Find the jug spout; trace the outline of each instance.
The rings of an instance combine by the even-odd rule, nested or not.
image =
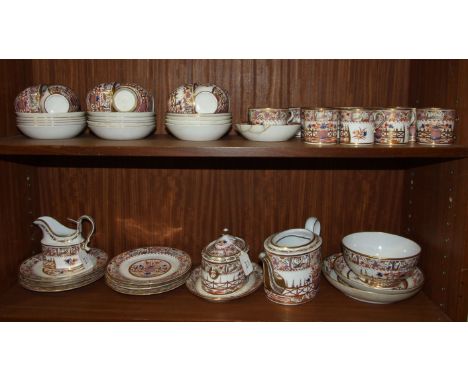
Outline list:
[[[262,261],[264,265],[264,283],[266,288],[274,292],[274,293],[281,294],[287,286],[285,281],[283,277],[279,275],[274,272],[271,260],[263,251],[259,256]]]
[[[62,242],[73,240],[79,236],[79,232],[75,229],[71,229],[63,225],[53,218],[48,216],[43,216],[36,219],[33,223],[37,225],[41,229],[43,234],[42,243],[49,245],[57,245],[57,243]]]

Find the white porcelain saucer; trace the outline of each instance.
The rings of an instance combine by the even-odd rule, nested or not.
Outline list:
[[[261,267],[257,263],[252,263],[254,270],[248,277],[247,281],[242,288],[232,293],[225,295],[214,295],[207,292],[202,288],[201,275],[201,267],[199,266],[194,269],[186,282],[186,285],[190,292],[199,297],[214,302],[224,302],[240,298],[248,295],[254,292],[262,285],[263,279],[263,272]]]
[[[420,289],[424,282],[424,276],[422,272],[419,268],[416,268],[415,273],[401,282],[401,283],[394,287],[376,287],[368,284],[360,279],[347,265],[344,258],[340,252],[337,256],[334,262],[334,269],[340,279],[350,286],[358,289],[386,294],[395,294],[408,293],[416,289]]]
[[[279,142],[288,140],[296,136],[297,131],[300,129],[301,124],[277,125],[266,126],[262,125],[238,124],[236,126],[236,130],[245,138],[252,141]]]
[[[339,254],[332,255],[324,259],[322,266],[322,272],[327,280],[336,288],[350,298],[363,302],[375,304],[388,304],[393,303],[407,299],[417,294],[421,289],[421,287],[406,293],[392,294],[385,294],[376,292],[366,291],[360,289],[354,288],[339,280],[338,276],[334,269],[334,263]]]
[[[215,113],[218,107],[218,101],[216,97],[212,92],[208,91],[202,91],[195,95],[194,100],[195,111],[198,113]]]

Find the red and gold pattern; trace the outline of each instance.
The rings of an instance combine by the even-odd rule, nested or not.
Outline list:
[[[429,108],[427,109],[417,109],[417,130],[416,141],[419,143],[436,145],[439,144],[453,144],[455,141],[455,130],[456,112],[452,109],[445,109]]]

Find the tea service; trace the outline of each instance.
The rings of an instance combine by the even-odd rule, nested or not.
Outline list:
[[[41,242],[42,252],[27,259],[20,265],[19,274],[19,280],[21,285],[30,290],[44,292],[54,292],[74,289],[94,282],[103,276],[108,257],[106,253],[96,248],[88,247],[94,231],[94,221],[90,216],[84,215],[75,221],[76,227],[72,228],[63,225],[53,218],[48,216],[43,216],[35,220],[34,224],[40,228],[43,234]],[[92,227],[85,239],[82,234],[82,225],[84,221],[88,221]]]

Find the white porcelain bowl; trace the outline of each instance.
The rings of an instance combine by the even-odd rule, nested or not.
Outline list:
[[[146,126],[124,127],[109,127],[95,126],[89,125],[90,130],[96,135],[102,139],[111,140],[135,140],[144,138],[148,136],[154,130],[154,126]]]
[[[264,125],[237,124],[236,129],[243,137],[249,140],[256,141],[276,142],[289,140],[295,136],[297,132],[300,128],[300,124],[280,125],[262,126]]]
[[[389,287],[397,285],[402,280],[412,275],[418,262],[421,248],[418,244],[411,240],[397,235],[381,232],[359,232],[345,236],[342,240],[343,255],[347,264],[357,276],[372,285],[384,287]]]
[[[132,127],[132,128],[140,126],[154,126],[156,125],[155,121],[141,122],[136,122],[138,123],[132,122],[97,122],[89,120],[88,119],[88,124],[89,126],[108,127]]]
[[[155,115],[155,113],[153,112],[93,112],[89,111],[86,113],[90,116],[96,117],[111,118],[137,118],[150,117]]]
[[[215,125],[202,125],[198,126],[186,125],[178,125],[166,124],[167,128],[173,135],[182,140],[193,141],[211,141],[219,139],[229,131],[231,124]]]
[[[31,138],[38,139],[67,139],[72,138],[80,134],[86,127],[86,122],[75,124],[69,125],[71,124],[63,125],[57,124],[53,126],[36,126],[18,125],[18,129],[25,135]]]

